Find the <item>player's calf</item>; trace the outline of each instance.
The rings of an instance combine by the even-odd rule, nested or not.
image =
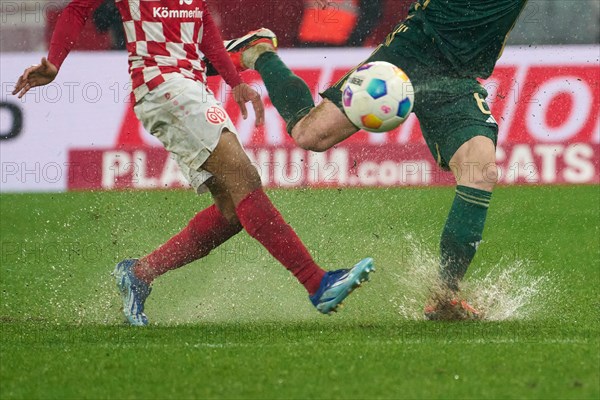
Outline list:
[[[304,81],[292,72],[276,53],[277,43],[275,35],[269,29],[261,28],[242,37],[224,42],[225,46],[234,62],[240,70],[249,69],[254,69],[261,75],[269,94],[272,103],[286,122],[287,130],[299,146],[305,149],[315,151],[325,151],[357,131],[339,108],[329,101],[325,101],[315,108],[314,102],[311,91]]]
[[[213,175],[215,182],[222,183],[233,200],[238,218],[247,233],[259,242],[284,266],[289,270],[306,289],[315,305],[323,303],[327,312],[332,311],[359,283],[367,278],[372,266],[370,259],[352,269],[353,274],[329,274],[318,266],[300,239],[284,219],[263,191],[260,182],[260,178],[234,134],[225,130],[222,134],[218,144],[202,167]],[[242,177],[244,172],[250,176]]]
[[[298,121],[291,131],[291,135],[297,145],[303,149],[317,152],[321,152],[325,151],[344,140],[359,130],[351,123],[343,112],[331,101],[326,99],[316,107],[310,110],[308,114]]]
[[[442,288],[455,295],[446,297],[454,297],[460,290],[459,285],[474,257],[481,241],[486,218],[492,195],[491,191],[497,179],[497,171],[495,161],[495,147],[493,141],[487,137],[477,136],[470,139],[459,148],[452,157],[449,164],[455,176],[457,184],[454,199],[447,218],[440,240],[440,279]]]

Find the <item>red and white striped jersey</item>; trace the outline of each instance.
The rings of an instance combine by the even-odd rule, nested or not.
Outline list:
[[[202,41],[203,29],[203,17],[206,7],[206,0],[116,0],[116,4],[122,16],[129,55],[129,69],[132,81],[132,90],[137,100],[166,80],[174,74],[180,74],[187,78],[203,81],[206,79],[201,59],[202,55],[199,46]]]
[[[206,0],[115,0],[123,21],[129,56],[129,70],[132,82],[132,90],[136,101],[165,81],[178,76],[204,82],[206,78],[202,57],[206,56],[229,85],[233,87],[242,82],[240,77],[224,48],[220,34],[207,8]],[[76,41],[87,19],[103,0],[73,0],[65,9],[58,20],[51,42],[48,59],[59,68]]]

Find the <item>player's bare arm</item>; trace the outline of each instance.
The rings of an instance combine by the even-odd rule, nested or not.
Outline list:
[[[261,98],[257,91],[245,83],[241,83],[233,88],[233,95],[234,99],[240,108],[243,118],[247,119],[248,113],[245,103],[250,102],[255,112],[256,118],[255,124],[258,126],[264,124],[264,106]]]
[[[42,57],[40,64],[33,65],[25,69],[24,73],[19,78],[12,94],[22,98],[31,88],[46,85],[50,83],[55,79],[62,64],[67,55],[77,41],[78,37],[91,13],[101,4],[103,0],[73,0],[62,12],[56,24],[51,41],[48,58]]]
[[[54,80],[58,73],[58,68],[53,64],[48,61],[46,57],[42,57],[40,64],[33,65],[25,69],[24,73],[19,77],[12,94],[14,95],[18,95],[18,98],[22,98],[31,88],[48,84]]]
[[[200,49],[229,86],[232,87],[234,99],[240,108],[243,118],[246,119],[248,115],[246,103],[250,101],[255,112],[256,118],[255,125],[262,125],[264,121],[264,107],[260,96],[258,92],[242,81],[236,68],[229,56],[225,48],[219,31],[208,9],[206,9],[203,18],[203,39],[199,46]]]

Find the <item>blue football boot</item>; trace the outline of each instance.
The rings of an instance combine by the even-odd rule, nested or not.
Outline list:
[[[138,260],[136,259],[125,259],[117,264],[113,274],[116,279],[117,286],[121,294],[123,302],[123,312],[129,324],[135,326],[144,326],[148,325],[148,320],[144,312],[144,304],[151,291],[151,287],[147,284],[139,279],[134,275],[133,268]]]
[[[322,280],[319,288],[316,293],[309,298],[318,311],[324,314],[330,314],[337,311],[337,308],[342,305],[342,302],[350,293],[364,282],[369,280],[369,273],[375,270],[372,258],[365,258],[350,269],[343,269],[327,272]]]

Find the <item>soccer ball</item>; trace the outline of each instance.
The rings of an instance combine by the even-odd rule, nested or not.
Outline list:
[[[343,95],[342,102],[345,113],[352,123],[362,129],[372,132],[387,132],[397,127],[408,117],[412,110],[414,102],[414,89],[408,76],[399,68],[387,62],[377,61],[363,64],[349,76],[343,88]]]

